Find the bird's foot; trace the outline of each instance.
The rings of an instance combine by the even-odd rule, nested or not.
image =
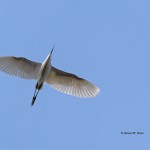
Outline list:
[[[31,103],[31,106],[33,106],[36,99],[36,97],[34,96]]]

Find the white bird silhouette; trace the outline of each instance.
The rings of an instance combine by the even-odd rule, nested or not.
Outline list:
[[[35,101],[38,94],[42,87],[44,82],[48,83],[50,86],[61,92],[74,96],[85,98],[95,97],[100,91],[100,89],[88,81],[73,74],[62,71],[56,68],[51,65],[51,60],[52,54],[54,47],[53,47],[51,51],[44,61],[43,63],[34,62],[25,58],[21,57],[9,57],[11,56],[0,57],[0,71],[15,76],[26,79],[33,79],[37,80],[37,85],[36,83],[34,95],[31,103],[31,107],[33,105]]]

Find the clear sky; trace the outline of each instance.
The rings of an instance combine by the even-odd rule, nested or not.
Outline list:
[[[53,55],[52,64],[60,69],[70,72],[87,79],[96,85],[101,88],[101,92],[96,98],[90,99],[82,99],[66,95],[58,92],[46,84],[40,92],[34,106],[30,107],[36,81],[19,79],[19,78],[9,76],[0,72],[1,93],[0,96],[0,149],[3,150],[91,150],[133,150],[150,149],[150,46],[150,2],[147,0],[108,0],[104,1],[96,0],[16,0],[4,0],[0,2],[0,56],[22,56],[32,60],[42,62],[48,54],[55,43],[55,48]],[[136,134],[127,135],[123,132],[136,132]],[[145,133],[140,135],[137,132]]]

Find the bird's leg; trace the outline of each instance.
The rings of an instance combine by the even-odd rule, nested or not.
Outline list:
[[[36,91],[38,89],[35,88],[34,96],[32,97],[35,97]]]
[[[33,98],[31,104],[32,107],[34,103],[36,99],[35,95],[36,93],[36,91],[37,89],[35,87],[35,90]]]
[[[36,98],[39,92],[39,89],[37,89],[35,88],[35,92],[34,92],[34,95],[31,103],[31,106],[33,106],[36,99]],[[37,90],[38,90],[38,91]],[[37,91],[37,92],[36,92]]]
[[[39,86],[38,81],[35,87],[35,91],[34,94],[31,104],[32,107],[34,105],[35,101],[40,89],[42,88],[43,84],[42,82]]]
[[[36,98],[39,92],[39,88],[38,90],[35,97]]]

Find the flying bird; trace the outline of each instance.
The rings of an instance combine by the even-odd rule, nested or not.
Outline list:
[[[22,57],[18,57],[8,56],[0,57],[0,71],[1,71],[10,75],[11,75],[26,79],[32,79],[37,80],[33,97],[31,104],[31,106],[33,106],[37,96],[43,85],[45,83],[49,84],[52,87],[59,91],[70,95],[79,97],[84,98],[88,98],[95,97],[100,91],[100,89],[90,82],[73,74],[65,72],[56,68],[51,65],[52,54],[54,49],[54,46],[51,51],[46,58],[43,63],[38,63]]]

